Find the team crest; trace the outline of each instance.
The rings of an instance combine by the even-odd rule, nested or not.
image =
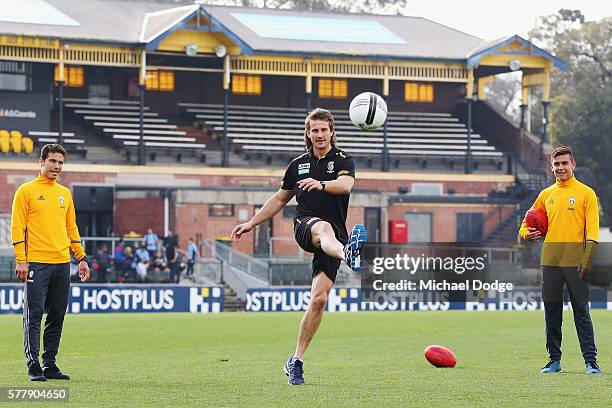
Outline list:
[[[303,163],[298,165],[298,175],[306,174],[309,173],[310,167],[310,163]]]
[[[330,161],[327,166],[327,172],[329,173],[333,173],[334,171],[334,161]]]
[[[29,272],[29,278],[31,279],[33,276],[34,272],[35,271],[31,270]]]
[[[574,196],[570,196],[569,200],[569,204],[572,205],[576,204],[575,203],[575,198]]]
[[[65,205],[65,200],[63,196],[59,196],[60,208],[65,208],[64,203]]]

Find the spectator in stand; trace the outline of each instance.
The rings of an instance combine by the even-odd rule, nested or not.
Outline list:
[[[193,269],[195,264],[199,257],[199,254],[197,246],[194,240],[191,236],[188,241],[187,252],[188,258],[187,271],[186,276],[193,276]]]
[[[158,281],[162,273],[169,274],[170,270],[168,266],[167,260],[164,256],[161,250],[157,250],[155,255],[150,264],[149,271],[149,275],[154,275]]]
[[[139,282],[144,283],[147,277],[147,269],[150,263],[150,258],[149,253],[146,247],[145,243],[141,243],[138,249],[136,250],[133,262],[133,267],[136,271],[137,277]]]
[[[102,283],[106,281],[106,273],[110,265],[110,256],[108,252],[108,248],[107,244],[103,243],[98,247],[95,257],[95,261],[98,263],[97,276],[97,282]]]
[[[173,232],[169,229],[168,234],[164,239],[164,242],[166,258],[168,262],[168,266],[170,271],[170,283],[179,283],[180,277],[180,269],[178,263],[178,236],[173,234]]]
[[[147,250],[149,254],[149,258],[151,259],[154,257],[159,245],[159,239],[157,235],[158,234],[155,234],[151,228],[149,228],[144,236],[144,242],[146,246],[146,250]]]
[[[134,282],[136,280],[135,273],[135,265],[133,265],[134,255],[131,246],[126,246],[122,252],[123,256],[123,260],[122,269],[124,278],[127,277]]]

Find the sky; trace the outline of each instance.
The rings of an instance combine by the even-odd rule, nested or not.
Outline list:
[[[427,18],[434,21],[487,40],[518,34],[526,37],[528,31],[535,26],[538,16],[553,14],[562,8],[581,10],[587,20],[599,20],[604,17],[612,17],[612,0],[508,0],[504,1],[494,0],[468,0],[464,1],[452,0],[411,0],[409,6],[403,10],[401,14]]]

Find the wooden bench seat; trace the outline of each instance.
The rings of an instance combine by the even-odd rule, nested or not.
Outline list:
[[[143,133],[149,135],[168,135],[185,136],[187,131],[165,130],[156,130],[146,128]],[[140,128],[135,129],[123,128],[102,128],[103,132],[115,134],[119,133],[126,134],[140,134]]]
[[[201,162],[206,162],[206,145],[197,143],[175,142],[145,141],[146,150],[150,161],[155,161],[157,153],[176,154],[176,160],[181,163],[183,155],[187,154],[192,156],[199,157]],[[136,151],[137,152],[140,146],[139,141],[124,140],[123,145],[128,161],[131,160],[132,152]]]
[[[74,111],[75,114],[88,115],[102,115],[125,116],[130,116],[139,117],[140,112],[136,111],[119,111],[97,110],[87,110],[79,109]],[[144,117],[156,117],[160,115],[154,112],[144,112]]]
[[[103,127],[126,128],[140,128],[140,123],[127,123],[105,122],[93,122],[93,126],[98,127]],[[160,129],[175,130],[177,127],[177,125],[166,124],[144,123],[142,128],[153,129]]]
[[[175,142],[185,142],[192,143],[196,142],[196,137],[178,137],[156,136],[143,136],[144,141],[168,142],[172,143]],[[127,135],[115,134],[112,138],[120,141],[125,140],[129,140],[136,141],[140,140],[140,135]]]
[[[104,116],[84,116],[83,119],[90,121],[103,121],[120,122],[139,123],[141,118],[137,117],[133,118],[129,117]],[[150,118],[146,117],[143,119],[144,123],[167,123],[168,121],[167,119],[157,118]]]

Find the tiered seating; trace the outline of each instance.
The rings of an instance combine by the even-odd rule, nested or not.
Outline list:
[[[86,157],[87,153],[85,146],[85,139],[75,138],[75,132],[63,132],[63,146],[65,147],[69,154],[77,154],[83,157]],[[29,131],[28,135],[35,141],[39,148],[48,143],[57,143],[59,138],[59,132],[49,131]]]
[[[467,152],[467,128],[449,113],[430,113],[390,112],[388,119],[388,136],[387,141],[390,156],[397,166],[402,157],[415,157],[425,168],[428,159],[442,159],[452,167],[456,160],[463,160]],[[268,155],[269,162],[273,153],[289,153],[293,154],[304,151],[303,132],[304,109],[296,108],[263,107],[231,105],[228,112],[228,137],[236,150],[245,154],[260,152]],[[339,139],[339,147],[354,155],[370,157],[382,153],[383,143],[383,129],[378,129],[372,132],[364,132],[353,126],[350,121],[347,112],[334,111]],[[216,104],[198,104],[180,103],[179,108],[218,133],[223,133],[223,106]],[[480,134],[471,134],[471,151],[476,167],[479,160],[493,161],[497,167],[501,168],[503,154],[491,146]]]
[[[16,130],[0,130],[0,150],[3,154],[7,154],[11,153],[16,154],[32,154],[34,146],[33,140],[29,137],[24,137],[20,131]]]
[[[65,107],[71,110],[78,117],[94,128],[96,133],[115,145],[118,150],[125,153],[129,161],[134,153],[138,150],[140,137],[140,109],[137,101],[108,101],[108,103],[91,103],[86,99],[68,99]],[[144,127],[143,138],[151,161],[155,160],[157,154],[173,154],[180,162],[184,154],[199,156],[201,160],[205,160],[205,144],[196,143],[196,137],[188,137],[185,131],[177,129],[177,125],[168,123],[167,119],[159,117],[159,113],[151,112],[149,107],[144,107]]]

